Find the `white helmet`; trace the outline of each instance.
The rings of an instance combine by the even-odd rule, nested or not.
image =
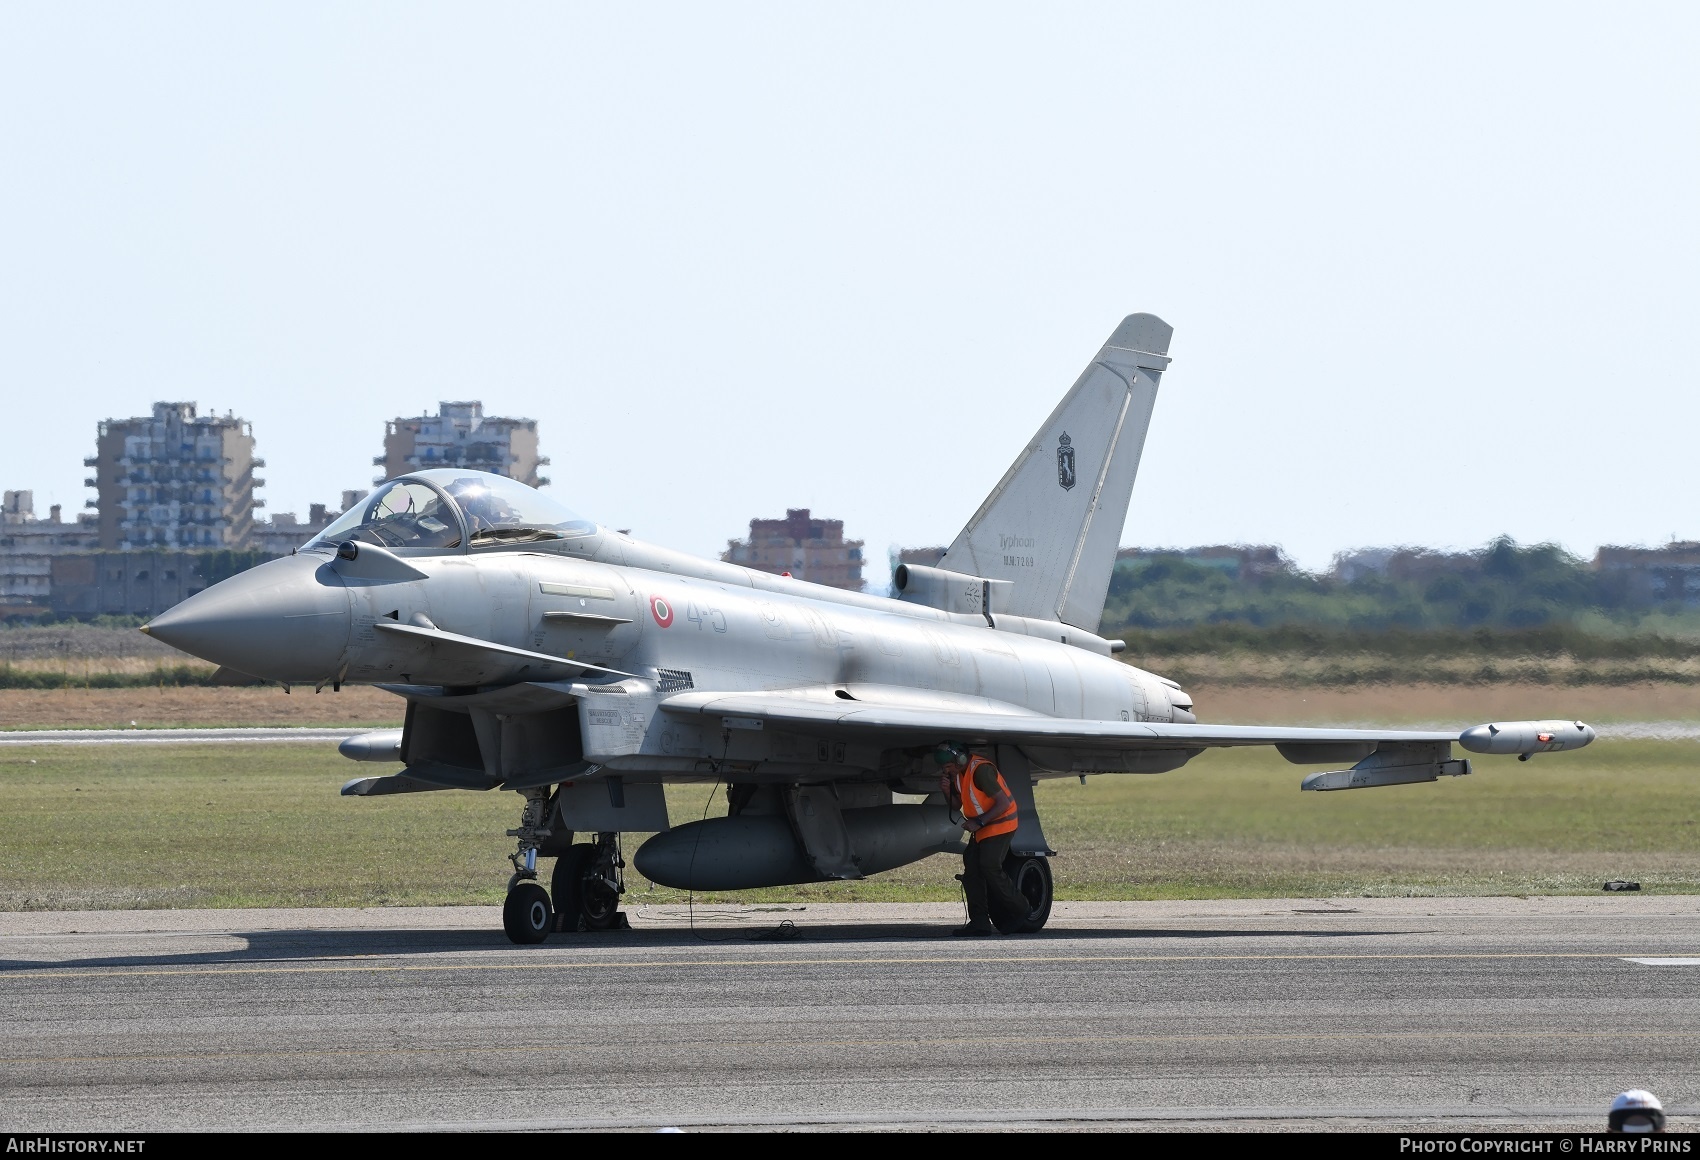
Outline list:
[[[1655,1095],[1645,1090],[1636,1089],[1622,1092],[1613,1100],[1608,1117],[1608,1131],[1615,1133],[1636,1133],[1663,1132],[1665,1124],[1665,1117],[1662,1105]]]

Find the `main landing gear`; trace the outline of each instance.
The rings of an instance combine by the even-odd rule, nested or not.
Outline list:
[[[1037,854],[1022,855],[1012,853],[1004,859],[1003,870],[1028,905],[1027,913],[1013,916],[993,916],[1003,934],[1035,933],[1042,929],[1049,917],[1053,902],[1053,879],[1048,857]]]
[[[518,850],[509,856],[514,868],[503,909],[503,928],[512,942],[523,945],[543,942],[551,932],[629,929],[629,922],[618,904],[624,891],[622,858],[618,832],[597,832],[594,842],[571,844],[572,832],[550,829],[552,800],[545,789],[523,791],[526,798],[519,827],[506,833],[518,839]],[[537,860],[540,847],[559,849],[549,891],[538,882]]]
[[[629,928],[629,921],[619,909],[620,896],[624,891],[622,872],[625,864],[620,853],[618,833],[597,833],[595,844],[574,844],[557,859],[551,880],[557,913],[555,929],[563,931],[593,931]]]

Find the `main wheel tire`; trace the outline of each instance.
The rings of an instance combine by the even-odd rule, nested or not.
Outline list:
[[[562,930],[606,930],[619,925],[619,894],[599,878],[590,877],[598,858],[598,848],[593,844],[572,845],[557,861],[552,878],[553,893]]]
[[[1004,871],[1028,905],[1027,913],[1015,917],[1006,933],[1035,933],[1042,929],[1048,920],[1053,905],[1053,878],[1048,858],[1040,855],[1012,855],[1004,861]]]
[[[512,942],[523,945],[542,943],[553,928],[553,912],[548,892],[535,881],[522,881],[514,885],[508,892],[503,909],[503,923],[505,931]]]

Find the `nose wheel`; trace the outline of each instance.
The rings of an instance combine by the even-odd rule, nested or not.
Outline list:
[[[553,910],[548,892],[536,881],[522,879],[512,883],[503,906],[503,920],[504,930],[512,942],[523,945],[542,943],[553,928]]]

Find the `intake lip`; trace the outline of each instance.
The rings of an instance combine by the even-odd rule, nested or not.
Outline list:
[[[194,595],[151,620],[143,629],[151,636],[190,655],[264,679],[305,683],[333,678],[339,671],[349,643],[351,625],[350,602],[341,577],[320,557],[297,555],[269,561]]]

